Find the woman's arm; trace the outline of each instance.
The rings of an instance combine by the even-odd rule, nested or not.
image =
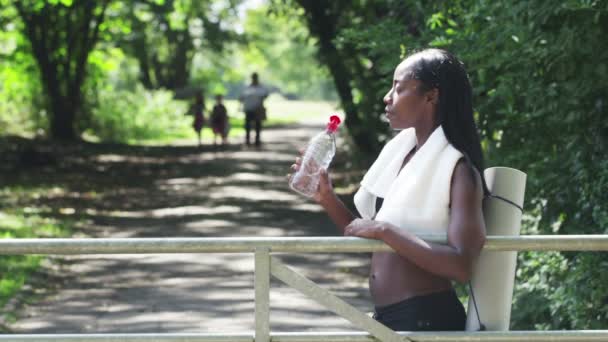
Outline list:
[[[449,244],[445,245],[427,242],[406,231],[386,222],[381,222],[366,220],[356,220],[346,227],[345,234],[355,236],[378,239],[383,241],[390,246],[399,254],[423,269],[440,276],[461,282],[467,282],[471,277],[474,261],[479,254],[485,241],[485,225],[482,210],[482,203],[483,195],[480,175],[475,171],[475,179],[471,174],[471,167],[462,159],[456,166],[453,173],[450,193],[451,211],[447,235]]]
[[[329,176],[327,170],[321,168],[320,173],[320,178],[318,190],[313,197],[314,200],[323,207],[330,218],[338,228],[342,234],[345,232],[345,227],[353,221],[356,217],[344,204],[337,196],[333,190],[333,187]],[[294,172],[297,172],[301,166],[302,158],[297,158],[295,163],[291,167]],[[293,175],[289,175],[290,178]]]
[[[344,204],[337,196],[334,191],[330,180],[326,170],[321,170],[321,174],[319,187],[319,191],[315,196],[315,200],[323,207],[330,218],[343,234],[345,231],[345,227],[353,221],[356,217]]]

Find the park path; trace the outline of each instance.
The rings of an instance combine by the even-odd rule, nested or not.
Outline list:
[[[336,230],[318,206],[288,190],[285,177],[294,158],[294,151],[323,126],[301,124],[264,130],[262,149],[243,148],[236,139],[224,150],[215,150],[209,145],[200,150],[192,146],[137,147],[93,146],[86,151],[66,151],[58,170],[48,170],[48,177],[53,177],[68,190],[46,199],[51,207],[70,207],[61,212],[74,214],[80,218],[75,236],[88,237],[188,237],[323,236],[336,235]],[[21,307],[17,320],[8,327],[15,333],[121,333],[238,332],[254,330],[253,258],[251,254],[155,254],[151,255],[109,255],[53,257],[43,272],[53,285],[32,303]],[[301,254],[281,257],[284,261],[315,281],[364,311],[371,309],[365,274],[368,263],[367,255],[345,254]],[[349,323],[274,279],[271,283],[271,330],[276,331],[328,331],[357,330]]]

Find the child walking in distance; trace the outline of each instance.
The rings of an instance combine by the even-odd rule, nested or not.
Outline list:
[[[201,138],[201,131],[203,127],[205,120],[204,115],[205,105],[204,96],[202,91],[197,93],[195,102],[190,108],[187,114],[194,115],[193,128],[197,134],[198,138],[198,147],[200,148],[202,143]]]
[[[229,124],[228,119],[227,110],[223,103],[223,95],[219,94],[215,96],[216,102],[212,110],[211,117],[211,124],[214,135],[214,147],[217,143],[216,142],[218,136],[221,137],[222,145],[225,145],[227,142],[227,137],[229,129]]]

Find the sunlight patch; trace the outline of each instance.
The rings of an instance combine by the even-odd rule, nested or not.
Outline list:
[[[284,179],[281,177],[267,175],[256,173],[240,172],[242,173],[236,173],[231,176],[230,179],[232,179],[240,181],[253,181],[272,182],[276,182]]]
[[[290,206],[291,209],[306,211],[316,212],[320,212],[324,211],[322,207],[319,205],[315,203],[310,202],[312,203],[305,202],[307,203],[303,203],[295,204]]]
[[[287,193],[283,191],[271,190],[263,190],[257,187],[247,187],[225,186],[210,194],[209,197],[212,199],[239,198],[251,201],[258,201],[262,200],[271,201],[293,201],[300,197],[294,193]]]
[[[179,216],[202,215],[209,215],[231,213],[238,213],[241,211],[241,207],[227,205],[224,205],[211,208],[200,206],[185,206],[169,208],[163,208],[150,210],[132,211],[107,211],[92,209],[86,209],[86,213],[90,215],[100,215],[118,218],[135,218],[158,217]]]

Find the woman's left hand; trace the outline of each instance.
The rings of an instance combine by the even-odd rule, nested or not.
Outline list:
[[[383,222],[365,219],[354,219],[350,224],[345,227],[344,234],[346,236],[353,236],[372,239],[381,239],[381,234],[386,227],[386,224]]]

